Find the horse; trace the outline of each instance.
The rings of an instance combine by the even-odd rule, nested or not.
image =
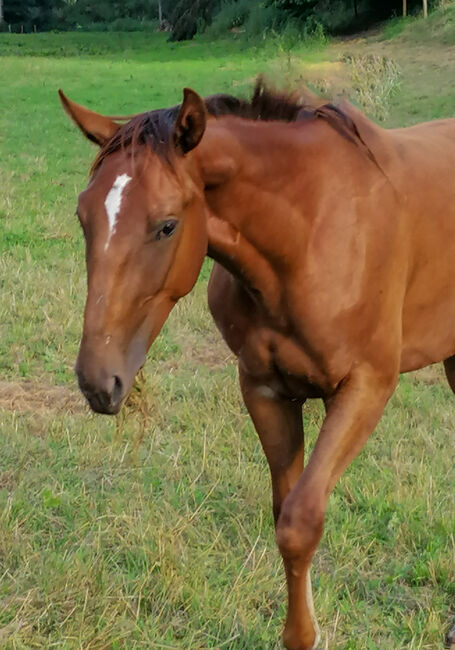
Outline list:
[[[283,560],[289,600],[282,641],[288,650],[316,649],[320,636],[313,604],[310,574],[311,561],[322,535],[328,498],[341,474],[366,443],[395,388],[400,374],[443,361],[450,388],[455,392],[455,124],[454,118],[391,130],[380,128],[349,103],[306,102],[296,93],[280,93],[258,81],[250,101],[223,94],[204,98],[185,87],[181,105],[139,114],[123,122],[81,107],[59,91],[64,110],[87,137],[99,146],[87,188],[80,194],[77,213],[85,236],[88,286],[82,337],[76,367],[79,385],[94,412],[117,414],[149,349],[175,303],[194,287],[206,254],[215,261],[208,286],[208,306],[219,330],[237,359],[241,391],[270,467],[276,539]],[[304,439],[301,406],[310,398],[322,398],[327,412],[308,462],[303,466]]]

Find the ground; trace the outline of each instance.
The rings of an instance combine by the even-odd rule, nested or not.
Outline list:
[[[0,648],[130,649],[135,648],[215,648],[272,650],[278,647],[285,606],[284,576],[274,541],[268,471],[257,438],[239,395],[235,363],[214,328],[204,304],[209,266],[207,262],[195,291],[178,305],[152,350],[126,410],[115,420],[91,414],[77,391],[73,371],[81,325],[85,287],[82,238],[74,214],[76,195],[84,186],[94,149],[79,136],[58,105],[56,90],[61,86],[72,99],[113,115],[179,102],[183,85],[192,86],[202,94],[222,91],[246,93],[257,72],[266,72],[275,82],[304,83],[329,94],[347,94],[390,127],[455,114],[455,91],[451,85],[455,64],[450,9],[426,22],[395,23],[384,32],[333,43],[290,44],[279,38],[250,43],[233,36],[232,42],[167,44],[161,34],[51,34],[24,36],[0,35],[0,251]],[[323,648],[399,650],[441,648],[454,596],[454,537],[453,461],[455,401],[438,366],[403,377],[375,434],[339,483],[331,499],[323,541],[314,562],[315,603],[323,633]],[[322,408],[315,401],[304,411],[309,451],[322,421]]]

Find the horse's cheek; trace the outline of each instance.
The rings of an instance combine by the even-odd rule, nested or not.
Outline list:
[[[183,226],[183,231],[177,246],[169,275],[167,284],[174,299],[178,299],[189,293],[196,283],[204,259],[207,252],[207,246],[208,242],[206,222],[205,218],[198,214],[193,214],[186,217]]]

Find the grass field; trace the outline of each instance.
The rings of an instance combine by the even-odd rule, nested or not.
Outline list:
[[[193,293],[178,305],[151,351],[144,372],[126,409],[116,420],[90,414],[76,388],[72,371],[81,327],[85,287],[82,237],[74,216],[77,193],[84,187],[94,149],[75,131],[58,104],[56,91],[59,86],[74,100],[113,115],[177,103],[186,84],[205,94],[222,91],[245,94],[257,72],[267,72],[275,79],[310,79],[316,87],[340,85],[357,96],[351,68],[339,61],[341,54],[391,56],[401,71],[383,115],[389,126],[455,114],[455,89],[448,81],[455,73],[455,54],[434,39],[439,28],[450,45],[451,7],[424,39],[411,36],[421,23],[410,23],[399,37],[364,39],[290,50],[286,43],[204,42],[169,45],[161,34],[53,34],[0,37],[0,649],[192,649],[272,650],[278,647],[285,606],[284,576],[274,540],[268,471],[256,435],[240,399],[234,361],[216,333],[204,304],[208,262]],[[323,647],[353,650],[438,649],[454,606],[454,400],[438,367],[403,377],[383,419],[365,449],[343,477],[330,500],[326,529],[313,569],[316,608],[323,631]],[[322,421],[322,409],[316,401],[304,411],[309,451]],[[378,88],[387,81],[372,69]]]

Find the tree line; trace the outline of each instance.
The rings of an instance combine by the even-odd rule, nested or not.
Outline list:
[[[441,4],[441,0],[120,0],[0,0],[0,23],[3,29],[14,31],[29,31],[89,29],[108,29],[127,30],[160,28],[170,32],[170,40],[182,40],[191,38],[198,32],[202,32],[214,22],[226,29],[240,29],[250,22],[258,32],[261,28],[272,28],[278,31],[286,25],[291,24],[299,29],[305,26],[320,25],[326,32],[333,33],[365,28],[378,21],[397,15],[413,13]]]

